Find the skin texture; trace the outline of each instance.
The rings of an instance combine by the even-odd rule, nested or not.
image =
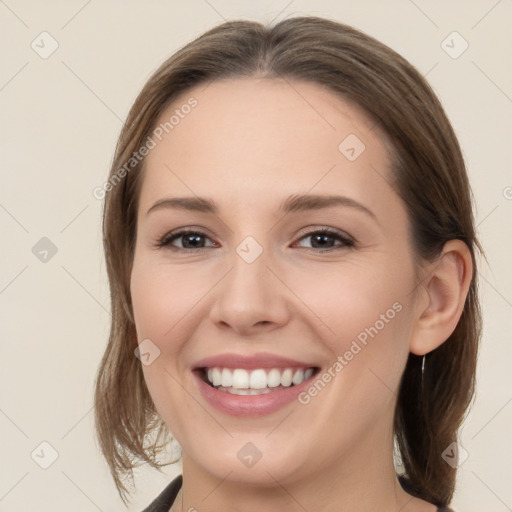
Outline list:
[[[159,414],[182,447],[184,486],[173,510],[224,511],[393,511],[435,511],[435,506],[404,493],[396,480],[393,462],[393,414],[401,376],[409,353],[424,354],[439,346],[455,328],[463,307],[471,273],[471,260],[466,246],[460,241],[449,241],[440,259],[417,268],[408,235],[409,221],[405,207],[389,183],[391,175],[387,141],[364,112],[317,84],[276,79],[246,78],[213,82],[187,91],[161,114],[164,121],[192,95],[199,103],[148,155],[141,188],[131,289],[138,342],[148,338],[161,350],[159,356],[142,371]],[[267,352],[308,362],[324,371],[349,349],[353,340],[397,303],[402,308],[306,406],[295,401],[274,413],[254,418],[233,417],[214,410],[200,395],[191,368],[199,359],[227,352],[242,354]],[[278,207],[291,194],[340,194],[363,204],[376,218],[354,207],[344,206],[279,214]],[[152,205],[165,197],[204,196],[218,204],[217,215],[161,207],[147,214]],[[187,227],[205,233],[196,249],[182,249],[191,237],[176,238],[170,247],[157,247],[158,239]],[[249,265],[235,250],[248,235],[254,238],[264,251]],[[365,144],[365,150],[352,162],[337,147],[351,133]],[[260,461],[249,469],[239,461],[236,453],[249,441],[263,454]],[[348,247],[335,237],[315,246],[318,237],[309,236],[327,226],[356,240]]]

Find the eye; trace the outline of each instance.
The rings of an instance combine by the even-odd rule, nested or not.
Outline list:
[[[354,240],[346,234],[330,228],[323,228],[304,234],[299,241],[311,238],[312,242],[311,249],[317,252],[327,252],[354,246],[355,244]],[[203,232],[196,230],[183,230],[175,233],[167,234],[156,242],[158,248],[166,248],[177,251],[195,251],[207,248],[204,241],[210,238]],[[173,242],[181,239],[181,246],[174,245]],[[339,243],[333,246],[332,243],[337,241]],[[215,242],[210,247],[218,246]],[[303,248],[309,249],[307,246]]]
[[[207,235],[197,230],[183,230],[173,234],[168,234],[156,242],[159,248],[166,247],[172,250],[182,251],[202,249],[206,247],[201,239],[208,239]],[[182,239],[182,247],[177,247],[171,243],[178,239]]]
[[[323,228],[318,230],[310,232],[302,236],[299,240],[304,240],[310,238],[312,243],[312,249],[318,249],[318,252],[327,252],[354,246],[354,240],[344,233],[328,228]],[[337,241],[340,243],[336,246],[333,246],[332,243]]]

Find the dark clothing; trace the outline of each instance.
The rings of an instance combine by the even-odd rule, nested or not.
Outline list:
[[[182,485],[182,475],[180,475],[174,479],[149,506],[141,512],[168,512],[174,501]],[[439,507],[436,512],[453,512],[451,509],[444,507]],[[401,481],[402,486],[404,486],[402,479]]]

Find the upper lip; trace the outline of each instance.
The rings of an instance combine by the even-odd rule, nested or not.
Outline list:
[[[232,368],[256,369],[261,368],[315,368],[313,364],[276,355],[269,353],[258,353],[250,355],[245,355],[233,353],[225,353],[205,358],[197,362],[193,367],[194,371],[201,368],[211,368],[215,367]]]

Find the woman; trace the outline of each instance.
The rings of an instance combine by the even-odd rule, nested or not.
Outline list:
[[[480,325],[475,258],[477,249],[470,191],[461,149],[440,103],[420,73],[390,48],[349,26],[318,17],[297,17],[270,27],[247,21],[228,22],[210,30],[168,59],[147,82],[128,115],[105,189],[104,241],[113,317],[109,342],[98,372],[96,387],[96,424],[101,447],[123,500],[128,490],[122,481],[140,462],[160,467],[159,455],[168,451],[169,432],[181,447],[183,471],[146,510],[251,511],[448,511],[456,480],[457,431],[472,400]],[[401,460],[395,465],[394,447]]]

